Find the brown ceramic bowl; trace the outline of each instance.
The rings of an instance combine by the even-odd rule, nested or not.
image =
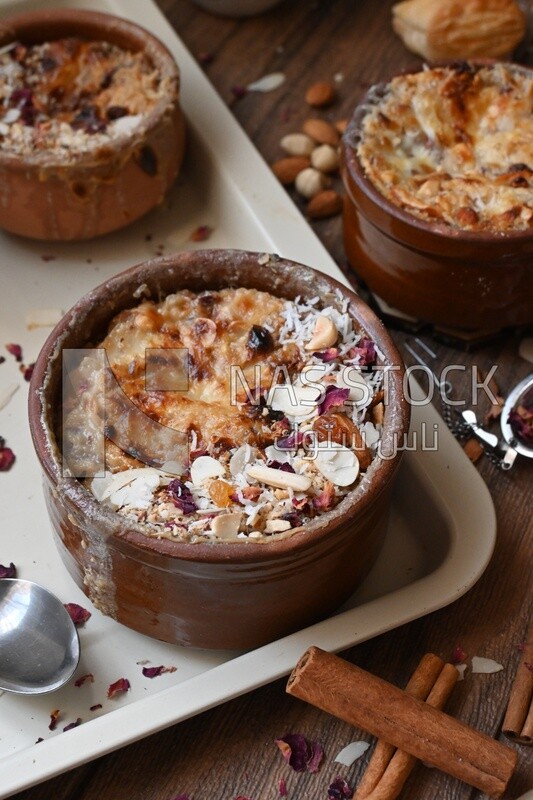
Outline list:
[[[107,14],[88,11],[61,9],[44,9],[4,19],[0,24],[0,47],[16,40],[24,44],[36,44],[72,36],[91,41],[106,41],[133,52],[145,51],[168,84],[168,91],[132,132],[123,134],[104,147],[78,156],[69,163],[44,152],[20,156],[0,151],[0,180],[3,201],[0,206],[0,227],[14,233],[38,239],[63,241],[92,238],[126,226],[160,203],[177,175],[183,157],[185,134],[183,117],[179,104],[179,71],[171,54],[159,40],[138,25]]]
[[[272,256],[267,264],[260,254],[231,250],[183,252],[150,261],[117,275],[80,300],[54,329],[37,359],[30,388],[29,413],[33,441],[44,472],[44,492],[58,548],[71,575],[102,612],[142,633],[170,642],[206,648],[253,648],[327,616],[343,603],[367,574],[380,551],[386,528],[394,477],[401,457],[399,443],[408,427],[409,409],[402,392],[403,368],[390,372],[390,397],[384,417],[383,450],[391,458],[375,459],[366,476],[336,507],[286,539],[263,543],[188,543],[145,537],[140,526],[102,505],[76,479],[61,477],[55,415],[60,405],[62,348],[80,348],[104,336],[109,321],[121,310],[138,304],[132,292],[144,283],[156,298],[184,288],[196,291],[234,287],[254,288],[292,299],[298,295],[310,299],[318,294],[325,302],[339,305],[339,296],[350,299],[349,311],[371,339],[376,341],[388,364],[401,365],[401,358],[379,319],[354,293],[332,279],[310,268]]]
[[[371,89],[356,109],[343,138],[342,147],[342,175],[347,194],[344,209],[344,246],[349,261],[370,288],[392,306],[419,319],[443,326],[469,330],[498,330],[507,326],[531,323],[533,319],[533,283],[532,279],[533,233],[532,229],[499,233],[461,230],[442,223],[425,221],[404,210],[385,197],[367,177],[356,152],[361,133],[361,124],[370,103],[383,92],[386,83]]]

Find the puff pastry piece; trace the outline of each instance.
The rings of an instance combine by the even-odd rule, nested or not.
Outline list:
[[[514,0],[404,0],[393,6],[393,27],[409,49],[429,60],[481,57],[499,57],[509,54],[523,37],[526,29],[525,16]]]

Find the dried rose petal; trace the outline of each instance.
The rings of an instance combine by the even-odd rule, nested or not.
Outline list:
[[[332,347],[322,351],[312,353],[314,356],[323,362],[326,363],[330,362],[336,359],[339,355],[339,349]]]
[[[332,483],[328,481],[325,485],[323,491],[317,496],[313,498],[313,505],[316,510],[326,510],[331,508],[335,502],[335,489]]]
[[[464,662],[468,657],[468,655],[464,649],[460,645],[456,645],[452,651],[451,660],[452,664],[456,664]]]
[[[50,722],[48,728],[52,731],[56,729],[58,719],[60,715],[60,709],[56,709],[50,713]]]
[[[108,687],[107,696],[109,700],[116,695],[120,693],[124,693],[128,691],[131,687],[129,680],[125,678],[120,678]]]
[[[4,439],[0,436],[0,471],[8,471],[12,466],[15,461],[15,455],[12,449],[4,446]]]
[[[288,792],[285,779],[281,778],[279,781],[279,795],[285,798],[288,794]]]
[[[319,769],[321,763],[324,756],[324,751],[320,744],[316,742],[309,742],[310,754],[307,763],[307,769],[309,773],[316,773]]]
[[[213,62],[215,57],[213,53],[203,51],[198,53],[197,58],[198,62],[203,65],[208,65]]]
[[[174,479],[170,483],[167,488],[173,503],[184,515],[193,514],[198,508],[195,502],[190,489],[186,486],[184,482],[178,479]]]
[[[24,380],[29,382],[32,376],[35,365],[34,361],[33,363],[32,363],[28,365],[24,365],[21,369]]]
[[[292,504],[296,511],[301,512],[308,515],[311,511],[311,505],[307,497],[300,498],[292,497]]]
[[[97,703],[97,704],[92,705],[89,710],[91,711],[95,711],[100,709],[103,707],[101,703]]]
[[[280,462],[276,460],[268,461],[268,467],[282,471],[293,473],[295,473],[294,468],[288,463],[284,462]]]
[[[11,355],[15,357],[16,361],[20,363],[23,359],[22,347],[19,344],[9,343],[5,345],[6,349]]]
[[[293,432],[287,436],[279,439],[276,442],[276,447],[281,450],[290,450],[297,449],[302,443],[304,439],[304,434],[299,432]]]
[[[65,603],[64,606],[71,618],[75,625],[81,625],[85,623],[92,615],[88,610],[79,605],[75,603]]]
[[[328,789],[328,800],[350,800],[353,796],[353,791],[344,779],[337,777],[333,782]]]
[[[533,672],[533,663],[528,662],[524,662],[524,666],[530,671]]]
[[[244,97],[247,93],[247,89],[245,86],[241,85],[234,85],[231,89],[232,93],[236,99],[240,99]]]
[[[82,719],[78,717],[76,720],[68,724],[63,728],[63,732],[65,732],[77,727],[82,723]]]
[[[362,366],[368,366],[374,364],[376,360],[376,350],[374,342],[371,340],[366,338],[362,338],[357,345],[357,346],[351,349],[349,354],[351,358],[358,357],[358,364]]]
[[[12,561],[7,567],[0,564],[0,579],[5,578],[16,578],[17,572],[15,564]]]
[[[533,446],[533,414],[530,410],[520,406],[509,413],[508,422],[515,436],[526,445]]]
[[[43,254],[39,257],[46,263],[56,260],[56,256],[52,254]]]
[[[289,512],[282,515],[281,519],[290,522],[292,528],[296,528],[302,526],[302,520],[300,516],[295,512]]]
[[[313,772],[317,771],[323,756],[323,750],[320,745],[314,742],[308,742],[304,736],[300,734],[288,734],[276,740],[275,741],[287,763],[297,772],[302,772],[306,770]]]
[[[175,672],[177,668],[173,666],[167,667],[162,665],[155,667],[143,667],[142,672],[143,675],[148,678],[154,678],[159,676],[165,673]]]
[[[74,684],[77,688],[78,687],[82,686],[86,681],[91,681],[89,682],[94,683],[94,676],[92,673],[88,673],[83,675],[76,679]]]
[[[201,242],[207,240],[210,236],[213,230],[210,226],[206,225],[202,225],[193,230],[189,238],[191,242],[192,241],[197,242]]]
[[[325,414],[331,407],[338,406],[343,406],[346,400],[348,399],[350,392],[350,388],[339,388],[335,386],[328,386],[323,400],[318,409],[318,414],[321,415]]]

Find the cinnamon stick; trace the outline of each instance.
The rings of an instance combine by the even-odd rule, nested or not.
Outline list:
[[[365,800],[395,800],[400,793],[406,781],[416,764],[417,760],[414,756],[402,750],[396,750],[375,789],[366,796]],[[457,669],[451,664],[445,664],[442,670],[426,700],[427,704],[439,710],[443,707],[450,695],[459,677]]]
[[[490,796],[499,797],[505,790],[516,765],[517,756],[516,752],[385,681],[317,647],[311,647],[303,655],[289,678],[287,692],[316,706],[355,726],[359,727],[417,758],[483,791]]]
[[[515,679],[512,688],[506,713],[502,727],[502,731],[506,736],[514,741],[522,744],[533,745],[533,624],[532,622],[521,656]]]
[[[378,739],[366,769],[354,795],[354,800],[363,800],[375,789],[386,770],[395,751],[395,747],[382,739]],[[425,701],[444,667],[444,662],[434,654],[429,653],[424,656],[405,687],[406,693]]]

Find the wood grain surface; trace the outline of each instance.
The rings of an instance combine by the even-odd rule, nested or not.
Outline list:
[[[328,786],[338,774],[355,787],[369,754],[349,768],[333,763],[336,753],[351,740],[371,737],[285,694],[285,680],[276,682],[18,795],[16,800],[171,800],[184,793],[192,800],[278,799],[280,778],[286,779],[289,799],[326,799]],[[268,163],[282,156],[278,142],[284,134],[298,130],[309,112],[304,100],[305,89],[314,81],[338,79],[338,99],[334,107],[318,115],[334,120],[349,116],[359,96],[368,85],[418,61],[390,31],[390,2],[342,0],[288,0],[259,17],[239,20],[216,18],[186,0],[158,0],[161,8],[193,54],[201,60],[209,78]],[[497,546],[490,566],[474,588],[449,607],[344,652],[343,657],[392,682],[404,686],[424,652],[431,651],[446,659],[458,643],[471,655],[489,656],[504,664],[504,670],[494,675],[474,675],[459,683],[446,709],[460,720],[498,738],[523,638],[532,612],[532,462],[521,458],[511,473],[503,474],[484,457],[476,464],[493,497],[499,522]],[[421,336],[436,352],[434,370],[452,362],[487,370],[497,364],[496,379],[504,393],[532,369],[518,354],[519,335],[509,335],[470,353],[434,342],[428,333]],[[436,770],[417,765],[401,796],[413,800],[464,800],[482,797],[478,792]],[[318,774],[295,773],[285,764],[273,740],[289,732],[299,732],[322,744],[327,755]],[[312,223],[314,229],[338,263],[345,268],[340,217]],[[519,764],[505,799],[511,800],[532,787],[533,750],[518,746]],[[287,74],[285,85],[268,94],[250,93],[238,99],[232,89],[276,70]],[[455,373],[454,390],[457,397],[469,399],[468,374]],[[395,333],[400,347],[413,338],[411,334]],[[407,364],[413,360],[405,350]]]

